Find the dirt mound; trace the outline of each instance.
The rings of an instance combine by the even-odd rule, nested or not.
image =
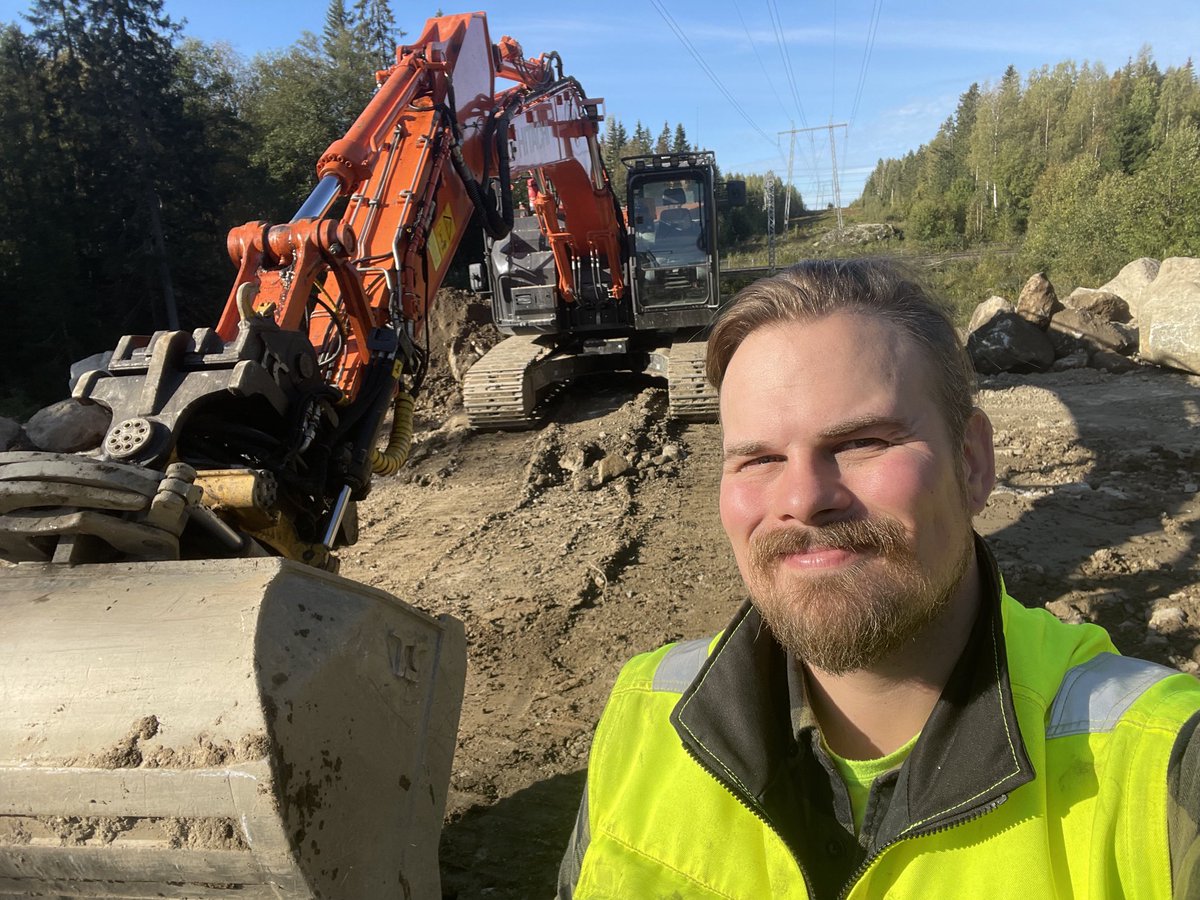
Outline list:
[[[444,289],[438,292],[427,322],[430,359],[427,375],[415,408],[417,428],[434,428],[462,409],[461,381],[469,367],[504,337],[492,323],[490,299],[457,289]]]
[[[457,899],[549,897],[580,795],[591,734],[618,669],[629,656],[673,640],[702,636],[721,628],[743,597],[743,588],[720,526],[716,502],[720,460],[720,427],[668,420],[662,384],[640,377],[583,380],[563,393],[541,430],[512,434],[475,434],[455,422],[458,403],[444,346],[469,348],[487,339],[472,302],[439,302],[433,349],[440,386],[427,400],[411,464],[399,478],[380,480],[361,510],[361,542],[344,556],[343,573],[385,589],[429,612],[450,612],[465,621],[469,645],[469,671],[442,851],[444,893]],[[1045,606],[1064,619],[1105,624],[1122,650],[1194,672],[1200,667],[1200,505],[1200,459],[1194,442],[1200,407],[1200,379],[1161,373],[1120,376],[1087,371],[1023,377],[1001,375],[987,382],[980,400],[997,427],[998,489],[977,524],[995,548],[1011,592],[1028,605]]]

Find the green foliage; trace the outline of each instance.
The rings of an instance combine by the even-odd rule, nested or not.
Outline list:
[[[10,333],[21,337],[0,361],[0,404],[13,410],[63,396],[70,362],[113,345],[121,334],[166,328],[176,314],[182,328],[213,324],[223,304],[234,272],[224,244],[228,229],[250,219],[287,220],[313,185],[316,157],[356,118],[374,90],[374,70],[391,62],[398,31],[386,0],[332,0],[321,37],[309,35],[288,50],[245,62],[228,47],[183,38],[158,0],[32,0],[25,31],[15,25],[0,25],[0,153],[0,267],[7,296],[20,299],[7,310]]]
[[[621,158],[655,153],[670,153],[689,152],[692,148],[688,141],[682,124],[677,124],[673,132],[666,121],[657,138],[652,138],[650,130],[638,120],[631,136],[620,120],[609,116],[600,140],[603,160],[618,200],[624,205],[626,190],[626,170]]]
[[[1044,268],[1075,284],[1104,281],[1134,256],[1199,252],[1194,198],[1196,130],[1200,125],[1200,90],[1191,63],[1161,71],[1145,47],[1126,66],[1111,75],[1100,65],[1067,61],[1030,72],[1024,80],[1011,66],[997,85],[972,85],[961,97],[956,112],[925,145],[899,159],[879,160],[855,206],[868,219],[901,223],[908,238],[934,250],[993,243],[1024,244],[1021,260],[1032,269]]]
[[[1161,145],[1150,152],[1140,169],[1132,176],[1120,171],[1104,173],[1098,159],[1082,155],[1068,164],[1046,171],[1032,197],[1032,221],[1021,256],[1030,269],[1044,269],[1061,283],[1095,285],[1108,280],[1130,259],[1146,256],[1157,258],[1200,253],[1200,161],[1200,127],[1189,121],[1180,125]]]

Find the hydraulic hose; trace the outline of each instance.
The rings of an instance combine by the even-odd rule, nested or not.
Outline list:
[[[395,473],[405,462],[411,449],[413,430],[414,397],[405,390],[399,390],[394,401],[392,426],[387,445],[383,451],[373,450],[371,456],[371,469],[374,474],[389,476]]]
[[[498,131],[493,128],[492,135],[500,138],[496,140],[501,196],[501,210],[498,214],[493,203],[488,203],[481,186],[466,164],[462,154],[463,139],[456,113],[457,108],[452,81],[447,80],[447,103],[441,104],[441,109],[454,138],[454,143],[451,149],[451,162],[473,206],[479,213],[484,230],[491,239],[500,240],[510,233],[513,222],[513,214],[507,140],[507,123],[515,107],[515,103],[501,115],[503,128]]]

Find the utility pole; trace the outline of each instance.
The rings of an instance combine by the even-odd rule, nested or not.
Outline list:
[[[787,198],[785,202],[785,233],[787,227],[786,218],[790,210],[790,203],[792,171],[795,143],[795,136],[800,133],[828,130],[830,142],[832,167],[832,182],[834,199],[839,231],[843,228],[843,223],[834,139],[834,129],[839,128],[848,129],[847,123],[831,123],[827,125],[796,129],[796,128],[778,132],[779,135],[787,134],[791,136],[791,150],[789,154]]]
[[[764,178],[763,200],[767,218],[768,252],[768,264],[770,269],[774,271],[776,262],[775,251],[775,219],[774,186],[775,176],[773,170],[768,170]]]
[[[792,192],[793,178],[793,166],[795,150],[796,132],[793,130],[790,135],[790,142],[784,210],[783,232],[786,235],[788,231],[790,222],[790,204]]]

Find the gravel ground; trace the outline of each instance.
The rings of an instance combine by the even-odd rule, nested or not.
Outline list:
[[[448,362],[434,366],[429,399],[421,403],[413,462],[396,477],[379,482],[360,510],[361,541],[343,555],[343,574],[390,591],[428,612],[450,612],[465,621],[469,644],[469,669],[442,849],[443,892],[448,899],[549,897],[581,789],[592,731],[618,668],[627,657],[670,641],[708,634],[722,627],[745,594],[716,515],[720,433],[717,425],[684,425],[666,417],[666,392],[660,383],[637,377],[578,382],[556,399],[542,428],[525,433],[477,434],[466,428]],[[1197,673],[1200,668],[1197,421],[1200,416],[1200,379],[1154,370],[1120,376],[1084,371],[985,380],[980,401],[997,426],[998,488],[976,525],[997,552],[1011,593],[1028,605],[1044,605],[1063,619],[1105,624],[1121,650]],[[462,368],[497,339],[474,303],[456,295],[431,323],[431,342]]]

